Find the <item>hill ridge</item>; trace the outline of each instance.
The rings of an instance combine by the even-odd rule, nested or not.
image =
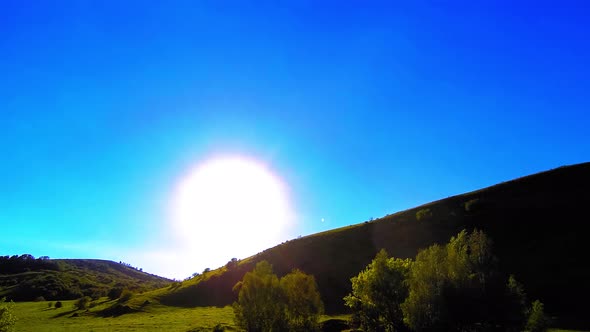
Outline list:
[[[524,176],[480,189],[430,202],[376,219],[313,234],[285,242],[241,261],[235,267],[227,266],[183,283],[173,289],[163,290],[154,293],[164,304],[185,306],[204,305],[224,305],[232,303],[236,294],[231,291],[233,285],[260,260],[270,261],[279,276],[297,268],[315,275],[328,312],[340,312],[344,310],[342,298],[350,289],[349,279],[360,271],[374,256],[379,249],[384,248],[393,256],[412,259],[420,249],[435,243],[444,243],[462,229],[482,229],[493,239],[502,270],[513,274],[525,284],[531,297],[544,299],[548,312],[562,316],[584,317],[579,311],[584,305],[582,298],[590,296],[590,289],[586,280],[590,280],[590,269],[585,262],[585,241],[578,235],[584,230],[578,220],[588,219],[583,209],[590,201],[590,173],[590,163],[581,163]],[[417,215],[420,210],[429,210],[420,221]],[[563,298],[563,292],[577,296]],[[573,284],[582,285],[582,289],[573,289]],[[551,262],[549,270],[545,266],[547,261]]]

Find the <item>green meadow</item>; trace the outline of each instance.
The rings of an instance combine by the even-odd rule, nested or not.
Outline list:
[[[140,311],[115,317],[102,317],[99,312],[117,303],[104,298],[92,302],[92,308],[85,310],[76,310],[74,306],[75,301],[62,301],[64,307],[60,308],[48,307],[49,301],[35,302],[21,302],[15,303],[14,310],[18,317],[15,327],[15,331],[29,332],[44,331],[50,332],[67,331],[99,331],[103,332],[128,331],[157,331],[162,332],[213,331],[216,327],[228,331],[238,331],[233,322],[234,314],[231,306],[221,307],[198,307],[190,308],[172,307],[159,304],[151,304],[143,307]],[[340,315],[336,316],[323,316],[321,322],[330,319],[348,320],[348,315]]]
[[[211,330],[217,325],[223,326],[227,330],[234,330],[232,308],[228,306],[223,308],[209,307],[184,308],[172,307],[156,304],[145,306],[141,311],[127,314],[116,317],[100,317],[99,312],[113,305],[116,301],[109,301],[106,297],[93,302],[93,307],[87,310],[75,310],[74,301],[62,301],[64,307],[57,309],[48,307],[48,302],[23,302],[15,303],[15,312],[18,319],[14,330],[23,332],[32,331],[125,331],[188,331]]]
[[[113,305],[116,301],[109,301],[106,297],[93,302],[93,307],[86,311],[76,310],[74,306],[74,301],[62,301],[63,307],[58,309],[48,307],[48,302],[21,302],[15,303],[15,311],[18,316],[15,331],[29,332],[44,331],[50,332],[73,331],[103,332],[130,331],[186,332],[191,331],[213,331],[215,327],[219,327],[226,331],[237,331],[233,321],[234,314],[232,308],[228,306],[222,308],[212,307],[204,307],[186,308],[172,307],[159,304],[152,304],[145,307],[141,311],[114,317],[100,317],[99,312]],[[340,315],[336,316],[322,316],[322,322],[331,319],[348,320],[348,315]],[[550,332],[579,332],[582,330],[549,329]]]

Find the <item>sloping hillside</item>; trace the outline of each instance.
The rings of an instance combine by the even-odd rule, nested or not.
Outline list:
[[[342,297],[350,291],[350,278],[358,273],[374,256],[380,248],[385,248],[392,256],[414,258],[418,250],[434,243],[444,243],[462,229],[482,228],[494,241],[502,270],[514,274],[525,286],[530,297],[542,299],[546,304],[546,311],[557,316],[564,322],[585,317],[586,302],[590,295],[590,267],[588,263],[585,233],[585,222],[590,221],[586,209],[590,202],[590,162],[556,169],[521,178],[476,191],[433,202],[372,221],[308,236],[282,244],[240,262],[235,266],[228,266],[153,294],[166,304],[184,306],[229,304],[236,298],[231,287],[260,260],[267,260],[272,263],[278,275],[283,275],[295,267],[315,276],[328,312],[340,312],[344,310]]]
[[[41,296],[47,300],[55,300],[74,299],[83,296],[97,297],[106,295],[112,287],[121,287],[136,291],[146,291],[164,287],[169,284],[170,280],[143,272],[124,264],[103,260],[79,259],[54,259],[40,258],[36,259],[29,255],[0,257],[0,297],[5,296],[16,301],[22,301],[33,300]]]

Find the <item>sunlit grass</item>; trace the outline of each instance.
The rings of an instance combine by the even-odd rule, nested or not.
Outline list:
[[[93,302],[95,306],[87,311],[74,310],[74,301],[62,301],[63,307],[59,309],[48,308],[48,302],[23,302],[15,304],[15,312],[17,316],[16,331],[106,331],[187,331],[201,328],[210,329],[219,324],[227,328],[234,328],[232,307],[219,308],[211,307],[183,308],[169,307],[158,304],[151,304],[144,307],[140,312],[128,314],[117,317],[103,317],[96,315],[99,311],[112,305],[116,302],[104,298]],[[76,312],[79,317],[72,317]]]

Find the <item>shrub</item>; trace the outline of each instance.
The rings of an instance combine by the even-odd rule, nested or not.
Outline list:
[[[476,211],[481,204],[480,199],[472,199],[464,203],[464,208],[466,212],[472,212]]]
[[[91,298],[87,296],[85,296],[80,298],[75,302],[75,304],[74,305],[77,310],[82,310],[87,309],[90,302],[91,302]]]
[[[45,301],[45,298],[43,296],[39,296],[35,298],[34,301],[35,302],[41,302]]]
[[[133,295],[133,293],[127,289],[124,289],[118,301],[121,303],[128,301]]]
[[[52,302],[48,302],[48,308],[52,308],[53,307],[53,303]]]
[[[123,293],[124,288],[120,287],[114,287],[110,289],[107,295],[110,298],[108,299],[114,300],[120,298],[122,293]]]
[[[16,318],[13,312],[13,302],[6,302],[6,298],[0,298],[0,332],[9,332],[13,331],[15,322],[16,322]]]
[[[57,309],[62,308],[63,305],[61,301],[57,301],[55,304],[55,308]]]
[[[416,214],[416,219],[419,221],[428,219],[432,217],[433,216],[432,211],[428,208],[427,208],[419,210]]]

